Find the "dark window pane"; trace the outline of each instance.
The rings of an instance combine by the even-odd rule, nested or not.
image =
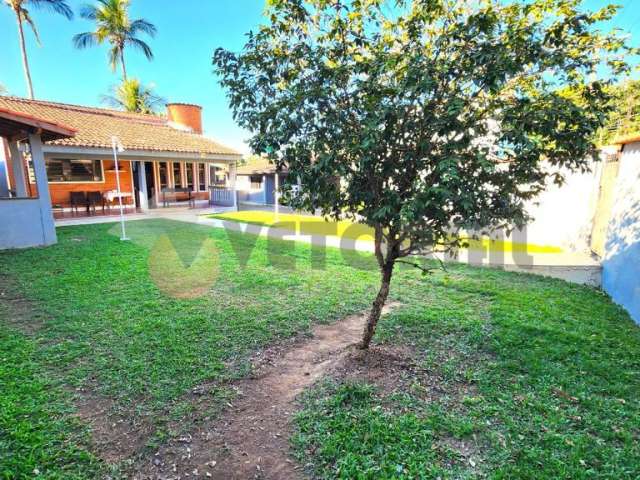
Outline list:
[[[167,165],[165,162],[161,162],[160,164],[159,162],[159,175],[160,187],[163,188],[167,187]]]
[[[198,166],[199,186],[199,190],[201,191],[205,191],[206,187],[205,168],[205,164],[201,163]]]
[[[173,165],[173,169],[174,187],[178,188],[182,186],[182,178],[180,164],[179,162],[174,162]]]
[[[103,180],[102,163],[98,160],[66,159],[47,159],[45,163],[46,167],[48,180],[54,182],[98,182]]]
[[[186,163],[185,165],[186,179],[187,186],[189,190],[193,190],[194,183],[193,180],[193,164],[191,163]]]

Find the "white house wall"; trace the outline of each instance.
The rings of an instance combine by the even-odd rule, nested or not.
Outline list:
[[[614,190],[615,194],[605,245],[605,254],[603,260],[603,286],[612,299],[626,308],[636,322],[640,323],[640,142],[635,142],[624,146],[620,159],[619,171]]]
[[[565,172],[566,183],[560,187],[550,182],[546,190],[536,200],[529,203],[528,212],[535,218],[528,226],[526,230],[526,238],[524,233],[514,234],[514,241],[521,241],[520,237],[525,237],[527,243],[560,247],[565,251],[578,252],[585,252],[589,250],[589,240],[591,232],[596,204],[599,180],[600,162],[592,162],[592,171],[587,173]]]

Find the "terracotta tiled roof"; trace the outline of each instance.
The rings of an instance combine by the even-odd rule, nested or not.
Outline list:
[[[0,96],[0,107],[47,120],[52,123],[63,124],[77,131],[74,137],[50,141],[48,145],[62,145],[80,147],[111,148],[111,136],[117,136],[126,150],[136,150],[202,154],[209,155],[240,155],[237,151],[222,145],[204,136],[180,130],[168,125],[166,117],[161,116],[138,114],[98,108],[5,96]]]
[[[262,158],[255,158],[250,160],[246,164],[238,166],[237,170],[237,174],[242,175],[256,175],[271,174],[275,173],[275,165],[271,163],[266,159]],[[286,171],[281,172],[286,174]]]

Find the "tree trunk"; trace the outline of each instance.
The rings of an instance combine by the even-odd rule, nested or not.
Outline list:
[[[124,49],[122,48],[120,48],[120,57],[121,65],[123,76],[123,80],[126,81],[127,81],[127,75],[124,57]]]
[[[389,259],[381,268],[381,283],[379,291],[374,301],[365,326],[363,334],[362,341],[358,344],[358,348],[363,349],[368,349],[373,336],[375,333],[376,327],[381,315],[383,308],[388,296],[395,261]]]
[[[17,20],[19,33],[19,37],[21,50],[22,55],[23,67],[28,89],[28,94],[30,99],[34,100],[34,95],[31,76],[28,61],[25,42],[24,36],[23,25],[22,20],[19,13],[17,13]]]

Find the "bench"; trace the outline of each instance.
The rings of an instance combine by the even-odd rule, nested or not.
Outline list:
[[[169,205],[169,202],[174,202],[187,201],[190,207],[195,207],[195,196],[191,194],[194,193],[188,188],[170,188],[166,187],[161,190],[163,206],[166,207]]]

